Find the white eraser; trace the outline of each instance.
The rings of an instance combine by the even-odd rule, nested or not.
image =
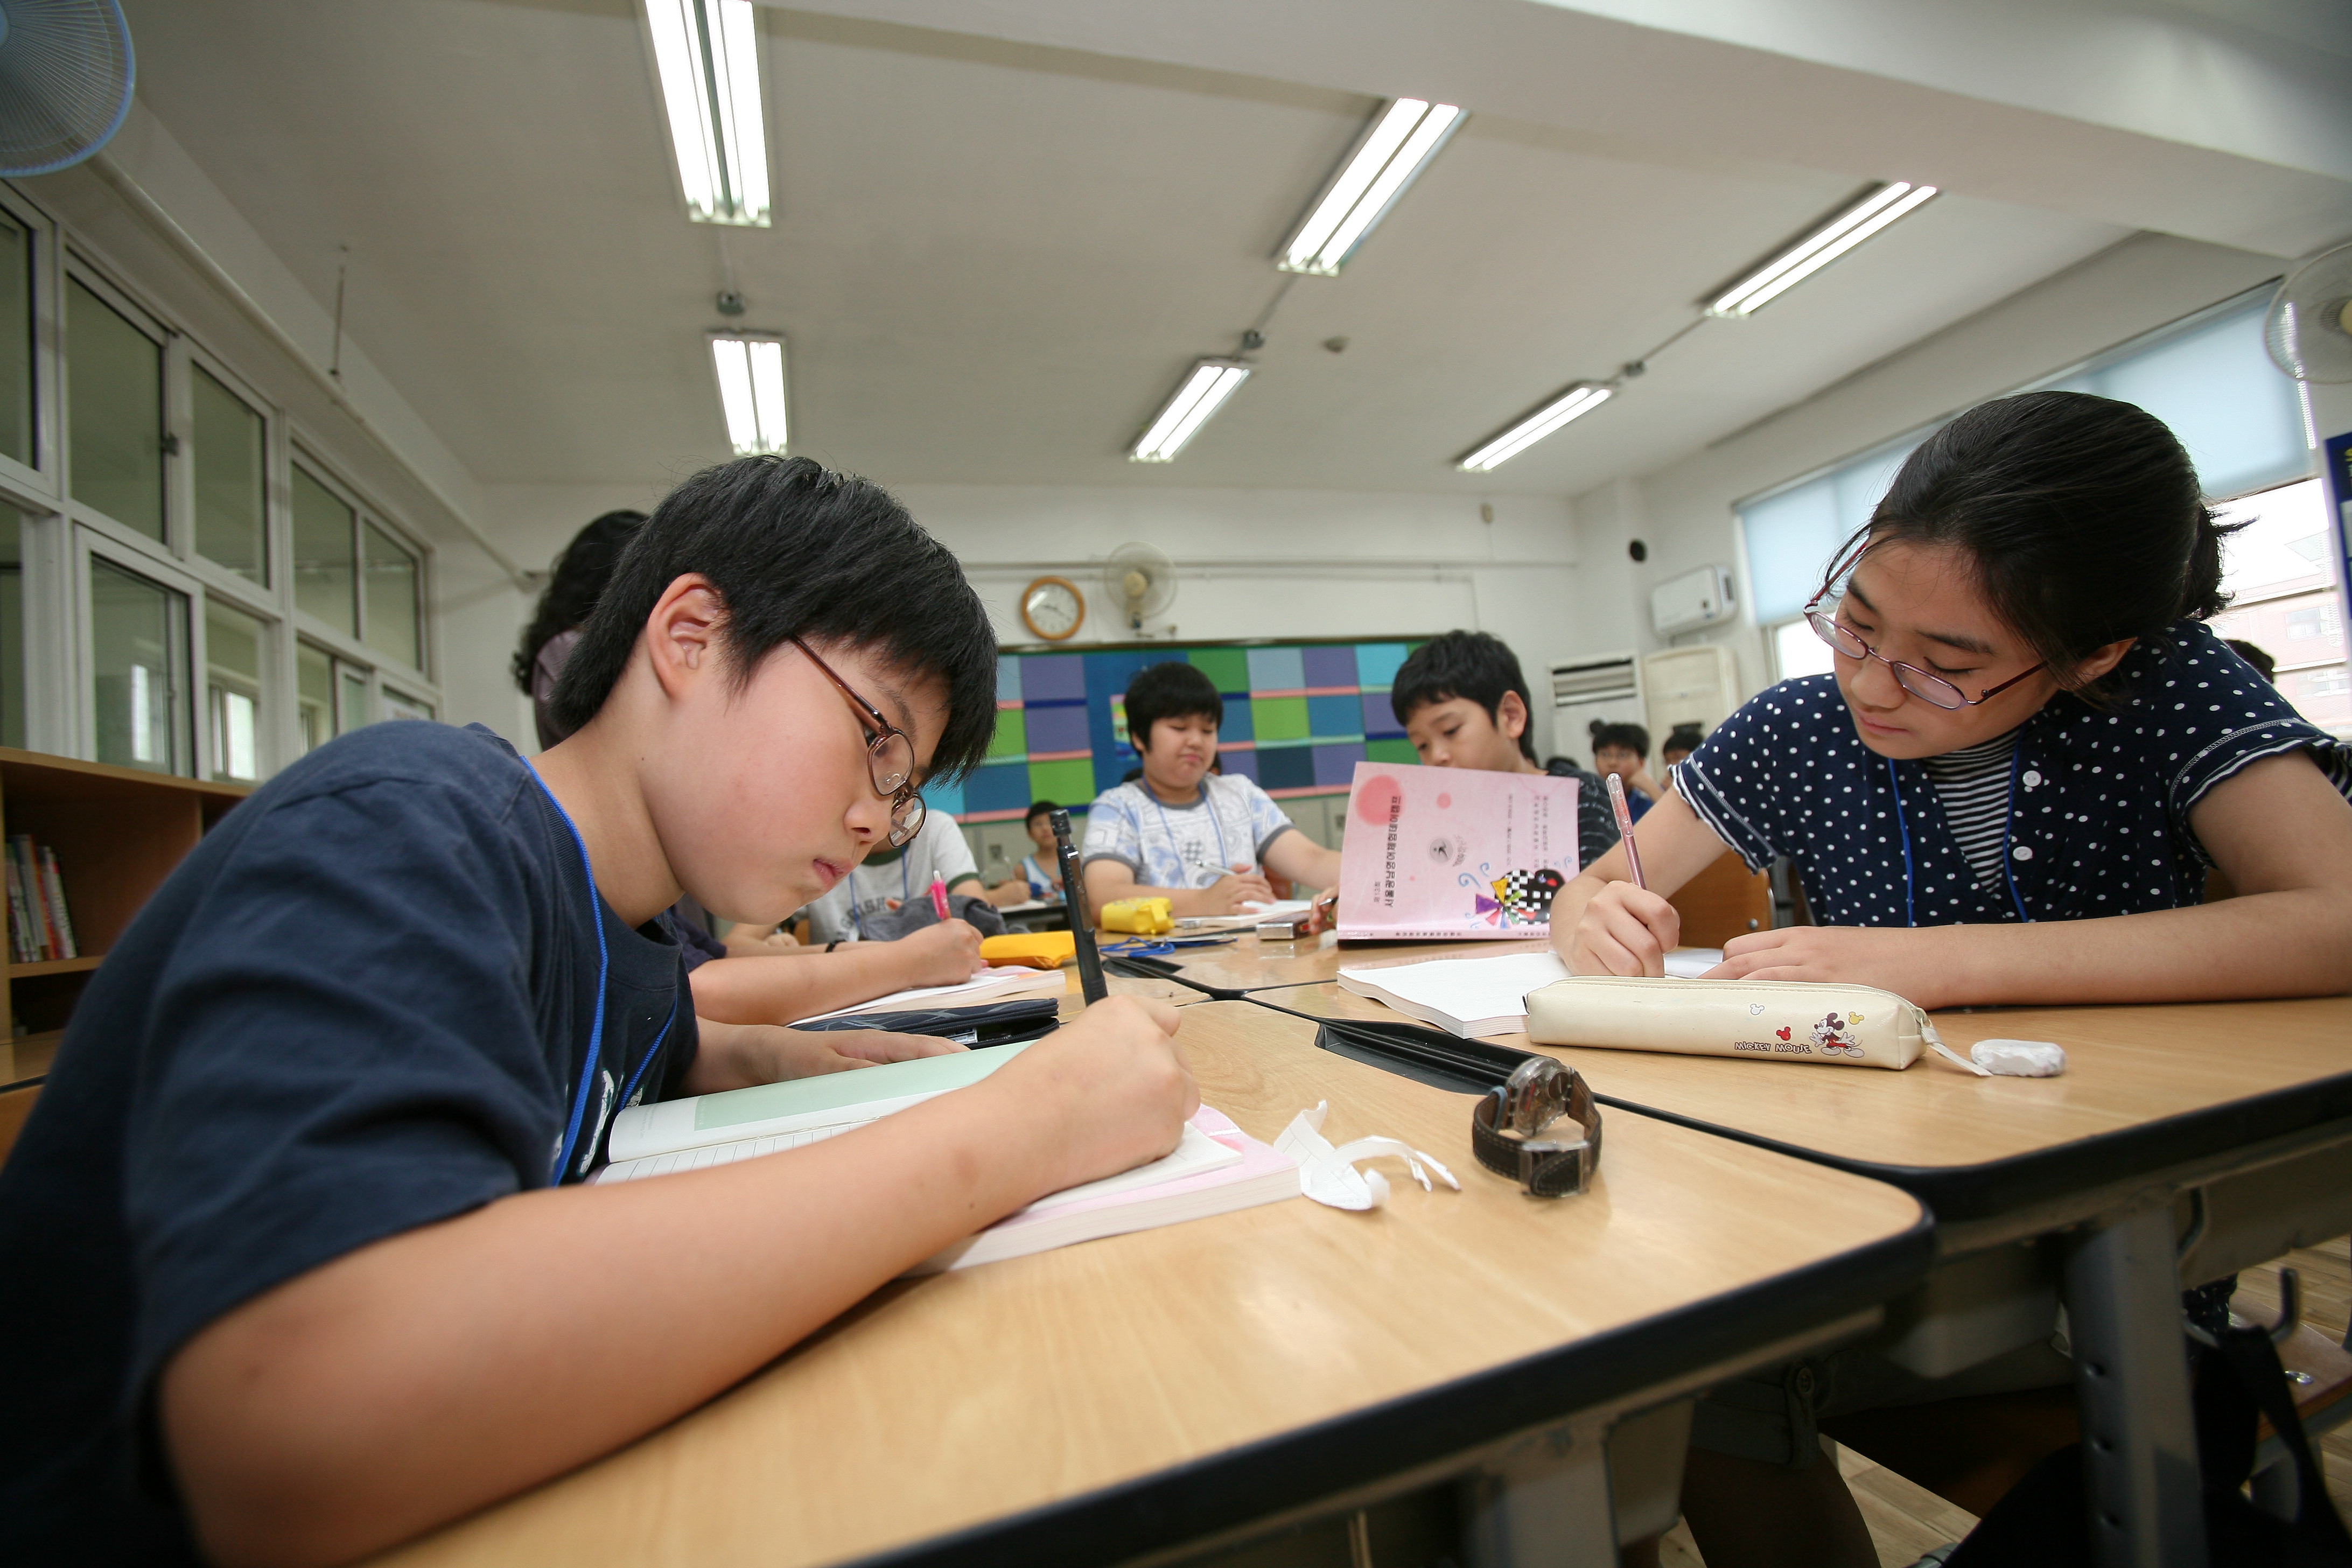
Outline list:
[[[2003,1038],[1979,1040],[1970,1050],[1971,1060],[1992,1073],[2005,1076],[2053,1077],[2063,1073],[2066,1064],[2064,1049],[2053,1042]]]

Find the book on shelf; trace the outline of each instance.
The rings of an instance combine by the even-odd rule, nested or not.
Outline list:
[[[49,847],[37,844],[29,834],[18,834],[8,838],[5,855],[5,872],[12,961],[23,964],[79,957],[56,853]]]

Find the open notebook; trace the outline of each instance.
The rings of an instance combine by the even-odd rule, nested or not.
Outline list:
[[[1040,970],[1030,967],[985,967],[971,980],[951,984],[908,989],[793,1022],[870,1013],[969,1005],[1009,1000],[1030,994],[1061,995],[1068,992],[1067,979],[1056,970]]]
[[[1526,1028],[1526,994],[1568,977],[1567,968],[1555,953],[1545,952],[1476,959],[1438,960],[1363,968],[1341,968],[1337,978],[1340,988],[1383,1003],[1401,1013],[1466,1038],[1517,1032]],[[1669,975],[1695,979],[1723,961],[1720,949],[1677,949],[1666,955],[1664,967]]]
[[[607,1148],[613,1160],[591,1180],[599,1183],[629,1181],[716,1165],[796,1148],[839,1134],[987,1077],[1027,1046],[1011,1045],[873,1067],[626,1110],[615,1117]],[[1202,1106],[1169,1155],[1125,1172],[1050,1194],[919,1265],[911,1273],[939,1272],[1265,1204],[1299,1194],[1298,1171],[1288,1157],[1247,1136],[1219,1112]]]

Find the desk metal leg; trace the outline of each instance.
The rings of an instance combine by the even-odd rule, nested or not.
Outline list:
[[[1589,1416],[1525,1441],[1462,1482],[1465,1547],[1471,1568],[1613,1568],[1618,1560],[1606,1443],[1607,1419]]]
[[[2082,1424],[2092,1541],[2098,1568],[2201,1568],[2206,1562],[2199,1468],[2180,1311],[2178,1266],[2169,1206],[2153,1205],[2093,1231],[2076,1246],[2066,1265],[2065,1293]]]

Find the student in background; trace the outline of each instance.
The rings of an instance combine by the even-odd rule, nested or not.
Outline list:
[[[2266,682],[2275,685],[2275,658],[2264,649],[2252,642],[2240,639],[2228,639],[2225,645],[2236,653],[2258,672]]]
[[[1198,1100],[1165,1004],[1114,996],[1027,1049],[983,1082],[808,1147],[647,1182],[587,1186],[613,1113],[628,1103],[753,1085],[796,1072],[790,1030],[696,1026],[674,946],[646,929],[682,892],[769,922],[810,900],[923,811],[916,785],[978,763],[995,720],[995,644],[986,610],[950,555],[879,489],[800,458],[751,458],[702,472],[673,491],[633,542],[565,668],[551,706],[571,737],[530,764],[488,730],[419,723],[362,728],[296,760],[195,846],[91,976],[47,1084],[0,1178],[0,1333],[45,1350],[14,1369],[0,1440],[0,1560],[14,1564],[209,1561],[324,1563],[358,1559],[589,1462],[728,1389],[919,1259],[1046,1193],[1135,1166],[1172,1148]]]
[[[1616,844],[1619,837],[1601,778],[1558,756],[1539,767],[1529,738],[1530,696],[1518,659],[1504,642],[1488,633],[1455,630],[1434,638],[1410,654],[1391,682],[1391,709],[1423,764],[1540,773],[1578,780],[1579,866],[1589,867]]]
[[[991,900],[1001,908],[1033,900],[1050,900],[1061,898],[1063,888],[1057,847],[1050,820],[1051,812],[1060,809],[1054,802],[1042,799],[1032,803],[1024,817],[1024,830],[1035,848],[1020,861],[1010,877],[991,892]]]
[[[1758,870],[1788,857],[1819,924],[1736,937],[1714,976],[1868,984],[1927,1006],[2179,1002],[2344,994],[2352,983],[2352,753],[2296,715],[2205,623],[2222,608],[2221,541],[2188,456],[2165,425],[2138,408],[2080,393],[2043,392],[1994,401],[1960,415],[1910,454],[1864,530],[1842,551],[1808,616],[1835,654],[1833,672],[1783,681],[1750,701],[1706,739],[1637,832],[1647,889],[1630,883],[1618,850],[1565,888],[1555,903],[1554,942],[1575,973],[1657,974],[1680,930],[1670,895],[1728,850]],[[1862,1567],[1877,1562],[1855,1504],[1810,1431],[1875,1405],[1872,1457],[1924,1483],[2019,1454],[2018,1426],[1949,1401],[2063,1384],[2065,1361],[2033,1347],[1942,1384],[1927,1384],[1864,1352],[1838,1352],[1818,1364],[1801,1404],[1776,1371],[1715,1394],[1700,1405],[1683,1505],[1710,1568],[1784,1563]],[[2208,867],[2225,872],[2239,897],[2203,903]],[[1979,1514],[1995,1497],[1948,1493]]]
[[[1632,816],[1637,822],[1664,793],[1646,769],[1649,743],[1648,731],[1635,722],[1595,723],[1591,732],[1596,772],[1604,777],[1613,774],[1619,777],[1627,795]]]
[[[1694,752],[1704,739],[1704,731],[1697,723],[1676,725],[1660,747],[1661,767],[1670,771]],[[1670,790],[1673,783],[1670,776],[1664,781],[1664,787]]]
[[[935,879],[950,894],[982,895],[984,891],[972,853],[958,824],[945,812],[929,813],[918,836],[901,849],[878,846],[823,897],[807,907],[811,944],[830,948],[881,938],[868,934],[877,917],[895,911],[917,900],[928,900]],[[977,961],[979,932],[963,921],[940,922],[970,932],[971,953]]]
[[[1243,913],[1247,903],[1275,901],[1270,876],[1321,889],[1337,885],[1340,857],[1307,837],[1253,780],[1212,772],[1224,705],[1210,679],[1189,663],[1171,661],[1146,668],[1131,680],[1124,700],[1129,738],[1141,761],[1141,777],[1102,793],[1090,808],[1083,848],[1084,889],[1094,910],[1123,898],[1164,896],[1179,917]]]
[[[647,519],[642,511],[623,510],[605,512],[582,528],[553,563],[549,580],[511,664],[518,687],[532,700],[540,749],[551,749],[564,737],[551,721],[549,706],[562,667],[580,636],[580,630],[609,580],[621,551]]]

